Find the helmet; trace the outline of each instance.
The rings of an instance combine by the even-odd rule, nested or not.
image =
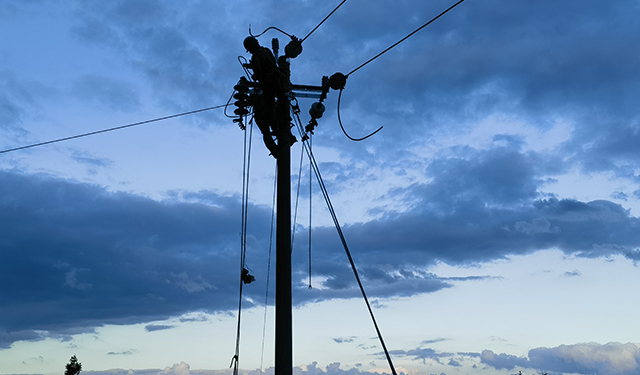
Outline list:
[[[248,52],[252,53],[257,49],[260,47],[258,40],[254,37],[250,36],[246,38],[245,39],[243,43],[245,48]]]

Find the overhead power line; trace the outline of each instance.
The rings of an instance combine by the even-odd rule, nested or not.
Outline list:
[[[345,0],[343,0],[337,7],[333,9],[333,11],[326,16],[318,25],[301,40],[300,43],[304,42],[310,35],[314,32],[334,13],[347,1]]]
[[[0,151],[0,154],[26,149],[49,144],[65,141],[108,132],[122,129],[141,125],[155,122],[179,117],[211,110],[226,107],[226,104],[201,109],[153,119],[134,123],[115,127],[92,132],[57,139],[33,144]]]
[[[454,8],[466,0],[461,0],[456,3],[438,15],[409,34],[399,41],[389,47],[364,63],[359,66],[347,74],[346,77],[350,76],[350,75],[379,57],[396,46],[404,41],[416,33],[436,20]]]

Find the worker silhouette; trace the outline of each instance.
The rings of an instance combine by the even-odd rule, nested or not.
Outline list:
[[[252,78],[260,84],[261,94],[256,96],[254,103],[254,117],[257,125],[262,133],[265,145],[273,156],[277,158],[277,146],[271,134],[278,134],[278,124],[286,125],[291,144],[295,141],[295,137],[290,133],[289,126],[291,122],[289,103],[286,93],[291,89],[289,64],[286,60],[286,55],[279,58],[277,64],[273,54],[270,49],[261,46],[255,37],[249,36],[244,41],[244,48],[252,54],[251,61],[245,66],[253,71]]]

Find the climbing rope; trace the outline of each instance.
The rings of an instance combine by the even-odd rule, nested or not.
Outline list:
[[[240,270],[241,273],[239,291],[239,297],[237,321],[237,328],[235,353],[231,361],[230,367],[233,367],[233,375],[238,375],[238,371],[240,350],[240,342],[241,322],[242,304],[243,286],[245,282],[244,276],[246,271],[246,248],[247,226],[247,216],[250,168],[251,148],[251,144],[253,124],[253,118],[249,123],[249,131],[245,127],[244,134],[243,165],[243,179],[241,209],[241,222],[240,245],[241,249]]]

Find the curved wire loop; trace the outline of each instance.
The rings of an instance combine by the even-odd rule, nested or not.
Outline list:
[[[249,82],[251,82],[253,81],[250,73],[246,67],[245,65],[249,63],[248,62],[247,59],[243,56],[239,55],[238,57],[238,61],[242,67],[246,75]],[[244,63],[243,61],[244,59]]]
[[[375,131],[368,135],[364,137],[360,138],[354,138],[349,135],[346,131],[342,123],[340,113],[340,109],[341,97],[343,89],[340,89],[338,100],[337,109],[338,120],[341,128],[346,137],[353,141],[362,141],[374,135],[381,130],[382,130],[383,126],[382,126]]]
[[[225,106],[224,107],[224,115],[228,118],[235,118],[235,116],[231,116],[227,114],[227,109],[231,102],[233,98],[233,95],[237,92],[234,90],[229,98],[229,99]]]
[[[269,27],[266,29],[261,33],[257,35],[253,35],[251,29],[251,25],[249,25],[249,35],[256,38],[261,36],[271,29],[274,29],[286,35],[292,39],[295,37],[291,35],[280,29],[276,27]]]

